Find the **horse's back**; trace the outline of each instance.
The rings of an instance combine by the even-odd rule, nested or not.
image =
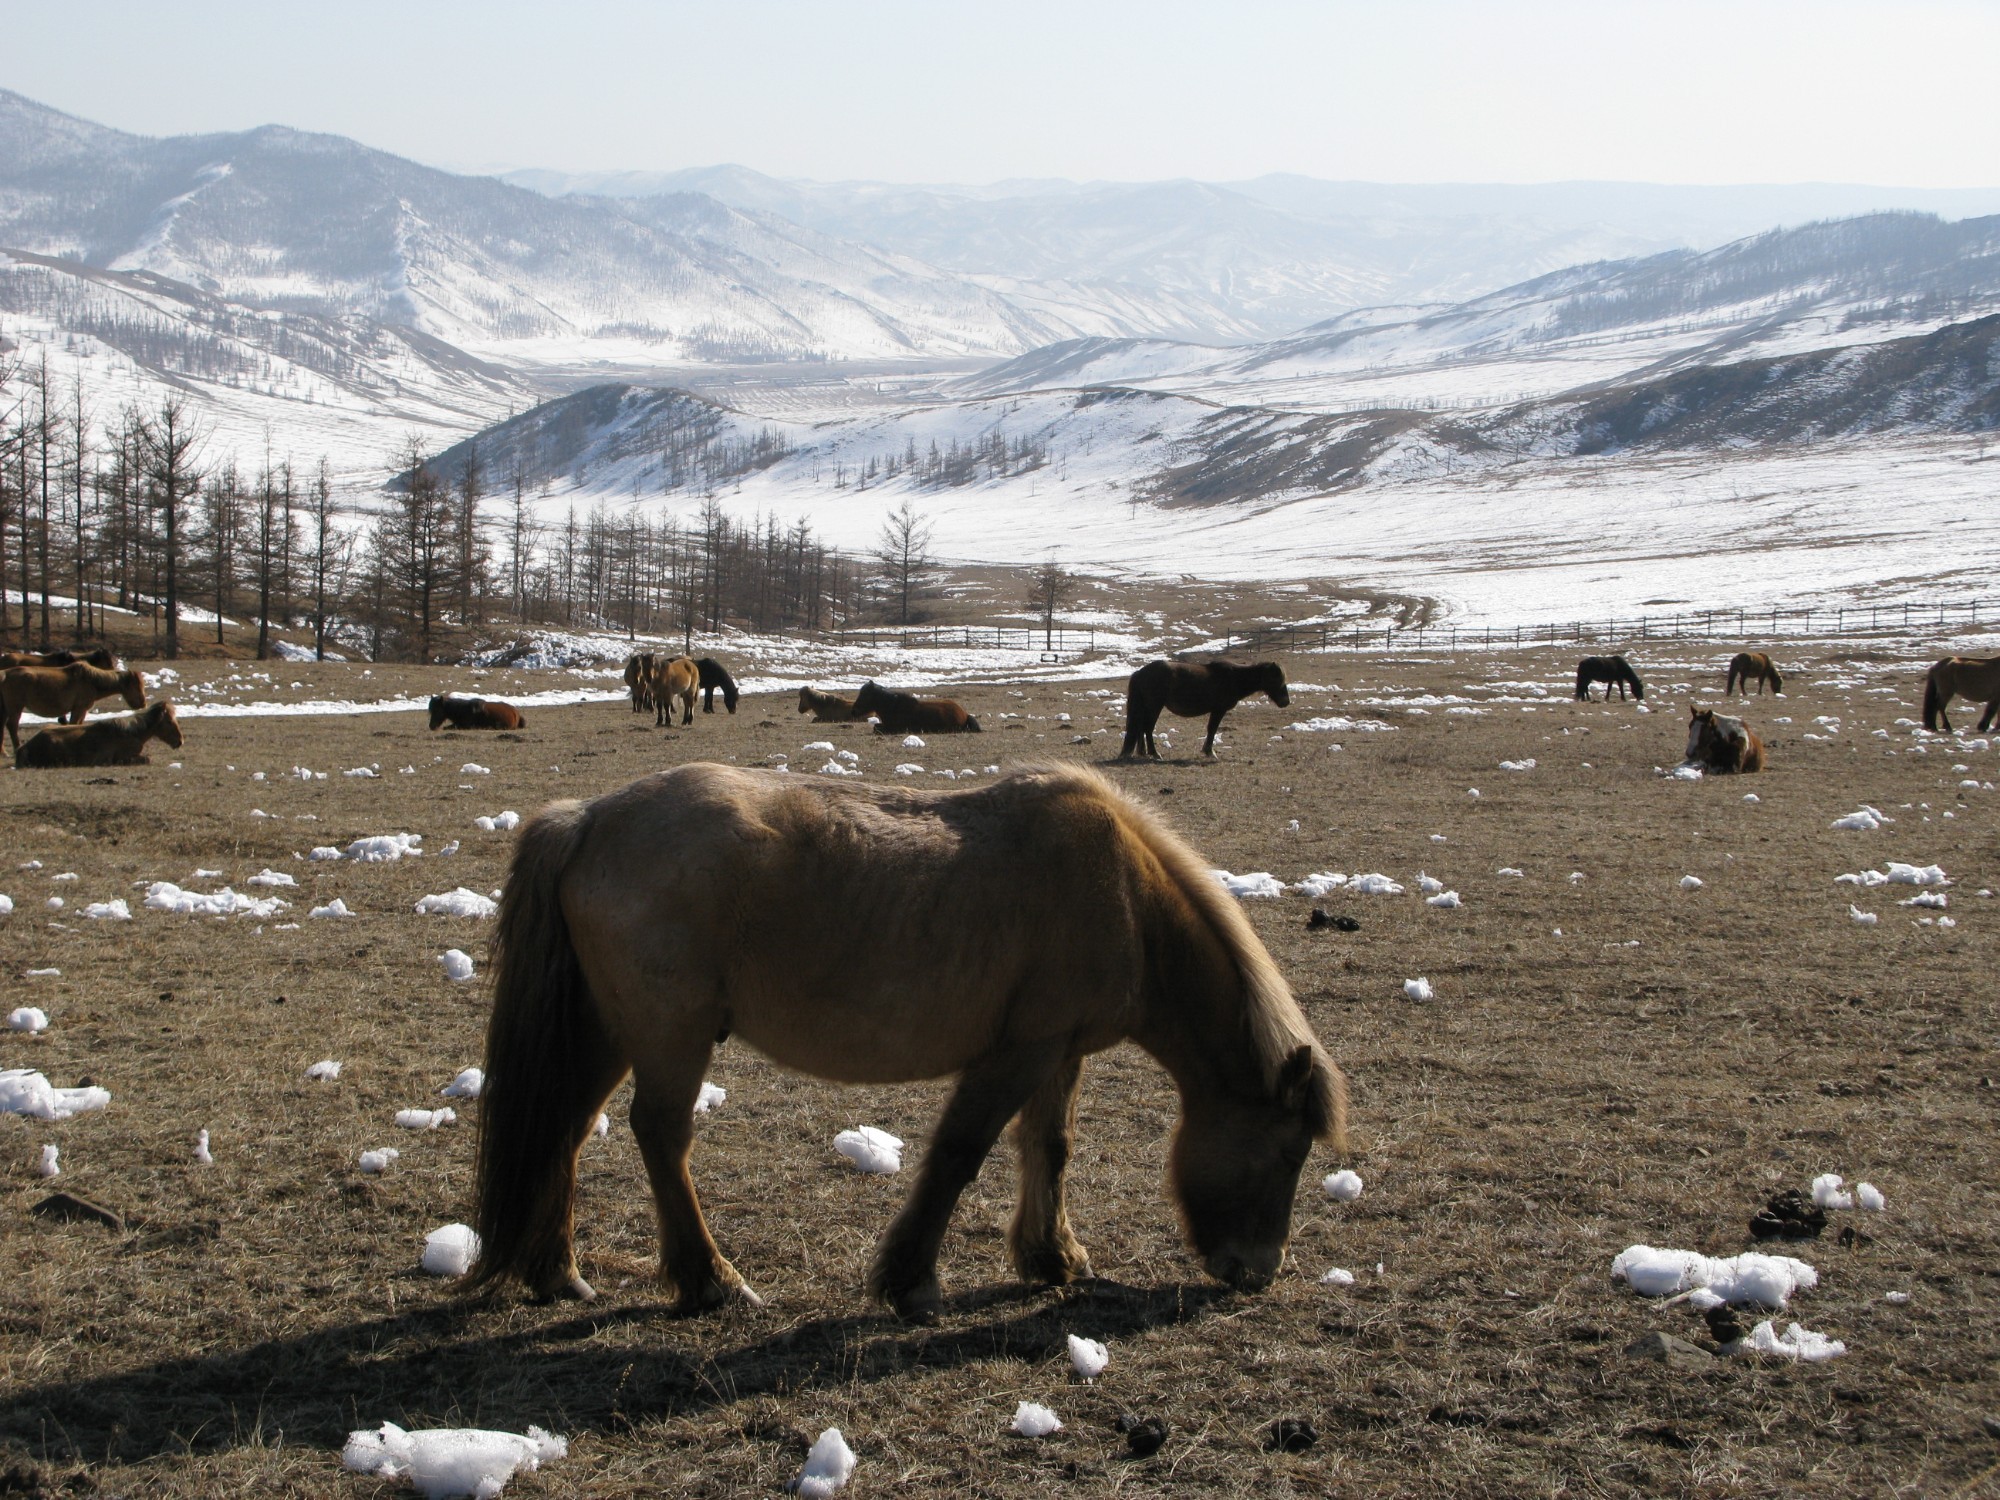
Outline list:
[[[1020,774],[969,792],[937,793],[825,783],[697,762],[646,778],[588,804],[586,831],[562,878],[562,897],[588,975],[611,990],[608,1007],[622,1030],[661,1010],[724,1015],[731,1030],[788,1067],[848,1081],[892,1081],[954,1072],[1034,1011],[1113,1003],[1110,993],[1136,973],[1133,921],[1117,872],[1125,868],[1115,806],[1103,789],[1076,772]]]

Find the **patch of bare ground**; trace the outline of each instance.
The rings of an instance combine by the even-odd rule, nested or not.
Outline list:
[[[188,744],[146,768],[5,774],[0,963],[10,1001],[50,1011],[46,1035],[0,1034],[0,1064],[108,1086],[110,1109],[56,1125],[0,1116],[0,1470],[18,1492],[163,1496],[376,1494],[338,1466],[345,1433],[386,1420],[567,1432],[571,1457],[509,1488],[523,1495],[777,1494],[821,1428],[838,1424],[860,1454],[856,1494],[1942,1495],[1995,1485],[2000,1315],[1994,1299],[1995,963],[1994,750],[1914,737],[1916,670],[1808,646],[1783,657],[1788,693],[1743,709],[1772,750],[1765,775],[1674,782],[1689,701],[1716,702],[1729,650],[1678,645],[1638,657],[1651,710],[1569,700],[1575,653],[1296,657],[1290,710],[1252,699],[1231,715],[1214,765],[1184,723],[1164,764],[1117,765],[1122,684],[978,688],[963,695],[990,732],[909,751],[858,726],[809,725],[776,696],[666,732],[614,704],[536,709],[521,737],[426,732],[420,715],[187,720]],[[1016,1286],[1001,1244],[1014,1170],[997,1154],[965,1197],[944,1250],[948,1313],[937,1328],[902,1327],[862,1297],[865,1258],[910,1180],[855,1174],[829,1148],[838,1129],[870,1122],[921,1144],[944,1087],[840,1088],[780,1072],[732,1041],[712,1069],[729,1101],[700,1120],[693,1168],[720,1243],[770,1305],[680,1321],[650,1281],[653,1216],[620,1096],[584,1158],[579,1237],[597,1305],[464,1304],[416,1268],[424,1232],[467,1215],[477,1105],[457,1127],[413,1136],[390,1123],[480,1057],[485,982],[448,983],[436,955],[454,945],[483,957],[486,923],[412,913],[423,893],[500,885],[511,841],[473,818],[609,788],[697,757],[764,764],[822,738],[859,752],[868,776],[1072,756],[1103,766],[1229,871],[1389,873],[1405,895],[1329,894],[1320,904],[1360,925],[1309,929],[1301,895],[1245,905],[1353,1085],[1354,1156],[1317,1155],[1300,1187],[1289,1267],[1265,1296],[1228,1295],[1200,1278],[1161,1187],[1176,1100],[1162,1072],[1129,1047],[1088,1064],[1072,1208],[1102,1281],[1061,1293]],[[1795,1248],[1822,1276],[1785,1314],[1850,1346],[1824,1365],[1715,1358],[1681,1369],[1624,1352],[1653,1329],[1715,1347],[1693,1311],[1645,1302],[1609,1279],[1612,1255],[1634,1242],[1733,1254],[1763,1201],[1829,1170],[1881,1186],[1887,1213],[1836,1212],[1825,1238]],[[292,910],[258,922],[142,911],[140,881],[237,886],[266,865],[297,877]],[[1954,881],[1943,913],[1833,882],[1891,859],[1943,866]],[[64,1188],[118,1211],[124,1231],[30,1217],[41,1144],[61,1144]],[[403,830],[459,852],[372,866],[303,860],[310,847]],[[428,691],[444,674],[333,666],[278,671],[354,697]],[[1107,1341],[1112,1365],[1089,1387],[1068,1373],[1065,1334]],[[1007,1433],[1018,1400],[1049,1403],[1068,1425],[1042,1442]],[[1113,1422],[1123,1412],[1164,1419],[1165,1444],[1133,1459]],[[1368,1181],[1357,1203],[1330,1202],[1317,1179],[1348,1164]],[[1420,869],[1462,893],[1460,910],[1431,909],[1413,888]],[[1828,827],[1865,801],[1897,820],[1872,834]],[[358,1152],[392,1144],[403,1157],[379,1180],[358,1174]],[[130,900],[131,923],[79,920],[85,902]],[[1381,721],[1392,728],[1292,732],[1312,716]],[[1309,1422],[1318,1441],[1286,1452],[1272,1423]],[[303,1078],[319,1058],[343,1061],[336,1083]],[[338,895],[358,916],[305,918]],[[216,1165],[191,1160],[206,1127]]]

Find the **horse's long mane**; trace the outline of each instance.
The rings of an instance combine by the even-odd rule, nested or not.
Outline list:
[[[1246,1026],[1265,1086],[1275,1091],[1283,1065],[1301,1046],[1312,1048],[1315,1059],[1310,1109],[1314,1134],[1345,1151],[1345,1080],[1322,1051],[1289,986],[1237,903],[1189,846],[1148,809],[1132,799],[1106,777],[1080,766],[1054,765],[1040,769],[1091,789],[1112,806],[1121,824],[1160,863],[1173,886],[1233,962],[1240,979]]]

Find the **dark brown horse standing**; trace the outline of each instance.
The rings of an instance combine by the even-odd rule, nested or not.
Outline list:
[[[688,1313],[754,1296],[709,1235],[688,1169],[694,1106],[718,1036],[728,1031],[788,1069],[852,1084],[958,1077],[905,1203],[879,1242],[868,1287],[906,1319],[932,1320],[943,1304],[936,1263],[951,1212],[1008,1123],[1017,1116],[1018,1203],[1006,1238],[1016,1270],[1029,1281],[1062,1284],[1091,1274],[1063,1199],[1083,1058],[1131,1038],[1173,1075],[1183,1106],[1170,1153],[1170,1180],[1188,1236],[1208,1273],[1243,1291],[1267,1287],[1283,1263],[1298,1180],[1315,1139],[1343,1144],[1345,1089],[1268,952],[1204,859],[1101,776],[1077,766],[1044,767],[953,794],[857,785],[729,766],[695,763],[643,778],[591,802],[556,802],[521,828],[494,938],[494,997],[486,1044],[474,1220],[482,1245],[473,1284],[519,1282],[538,1295],[594,1296],[575,1263],[573,1218],[578,1154],[607,1098],[629,1072],[635,1080],[629,1119],[656,1198],[662,1279]]]
[[[981,732],[980,723],[953,699],[924,699],[911,694],[881,687],[871,680],[863,684],[854,699],[854,718],[876,717],[878,733],[925,733]]]
[[[109,671],[119,670],[117,659],[108,646],[100,646],[84,651],[65,649],[44,653],[22,652],[0,652],[0,670],[21,666],[43,666],[60,667],[82,662]]]
[[[696,659],[704,713],[712,714],[714,694],[719,688],[722,692],[727,713],[735,715],[739,699],[739,690],[732,676],[722,664],[713,658]]]
[[[18,749],[16,769],[149,764],[144,748],[149,740],[157,738],[174,750],[182,747],[184,740],[170,701],[159,699],[135,715],[100,720],[80,725],[56,725],[38,732]]]
[[[1730,662],[1726,676],[1725,697],[1736,691],[1747,697],[1751,681],[1757,682],[1758,694],[1762,696],[1767,686],[1773,694],[1783,692],[1783,678],[1768,653],[1738,652]]]
[[[459,729],[485,729],[512,730],[524,727],[526,719],[514,706],[495,700],[437,695],[429,699],[429,728],[434,731],[443,726]]]
[[[1950,732],[1951,727],[1945,711],[1954,697],[1963,696],[1985,705],[1976,730],[1983,733],[1990,729],[2000,711],[2000,658],[1967,658],[1954,656],[1940,660],[1928,670],[1923,699],[1923,719],[1926,730]]]
[[[1240,663],[1221,659],[1195,665],[1161,659],[1141,667],[1128,678],[1126,731],[1120,759],[1129,759],[1142,753],[1155,759],[1161,758],[1153,737],[1162,710],[1187,718],[1209,716],[1202,755],[1213,757],[1215,736],[1226,714],[1245,697],[1261,691],[1278,707],[1289,706],[1289,690],[1278,662]]]
[[[625,665],[623,679],[631,695],[631,705],[634,714],[653,708],[651,692],[651,676],[655,658],[651,652],[631,654]]]
[[[1591,656],[1579,661],[1576,677],[1575,697],[1577,701],[1591,701],[1590,688],[1593,683],[1605,683],[1605,702],[1609,701],[1612,687],[1616,685],[1621,700],[1625,700],[1628,686],[1633,697],[1640,701],[1644,700],[1644,686],[1637,673],[1621,653],[1607,657]]]

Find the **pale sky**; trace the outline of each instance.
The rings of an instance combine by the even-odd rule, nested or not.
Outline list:
[[[1731,0],[1324,0],[1142,0],[700,0],[563,0],[331,0],[145,0],[12,1],[0,37],[0,85],[97,122],[145,135],[238,130],[272,122],[331,133],[451,169],[661,170],[734,161],[779,176],[967,183],[1018,177],[1234,180],[1276,171],[1380,182],[1522,182],[1593,179],[1686,183],[1840,182],[1937,187],[2000,187],[2000,0]]]

